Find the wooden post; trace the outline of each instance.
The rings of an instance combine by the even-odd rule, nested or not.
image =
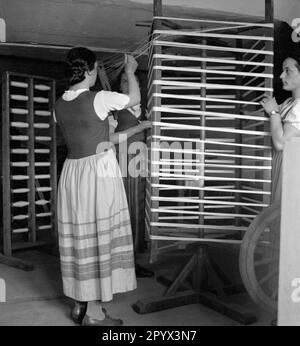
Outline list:
[[[241,119],[235,119],[235,128],[239,129],[243,129],[243,123]],[[242,170],[240,167],[235,169],[235,178],[242,178]],[[239,203],[242,202],[241,194],[240,192],[235,194],[235,201]],[[239,166],[243,164],[243,161],[241,157],[237,157],[235,160],[235,165]],[[237,85],[243,85],[243,76],[237,76],[236,81]],[[236,100],[242,100],[242,95],[241,90],[236,90]],[[235,108],[237,114],[242,114],[242,109],[241,104],[237,104]],[[241,191],[242,187],[241,181],[235,181],[235,188]],[[241,40],[237,38],[236,43],[236,48],[243,48],[243,44]],[[242,148],[237,146],[235,149],[235,154],[242,156]],[[243,136],[240,134],[236,134],[238,144],[239,143],[243,143]],[[239,215],[242,211],[242,207],[236,204],[235,211]],[[241,226],[241,219],[237,218],[236,217],[235,222],[235,226]],[[236,57],[238,60],[242,60],[242,53],[237,53]],[[242,72],[243,67],[236,65],[236,71]]]
[[[154,0],[153,5],[153,12],[154,16],[162,16],[162,0]]]
[[[2,95],[2,178],[3,200],[3,252],[5,256],[11,256],[12,252],[11,245],[11,195],[10,172],[10,127],[9,98],[9,85],[10,81],[9,74],[6,72],[3,76],[2,84],[3,88]]]
[[[280,250],[279,281],[278,319],[278,326],[300,326],[300,234],[299,230],[300,218],[300,182],[299,178],[300,172],[300,138],[294,138],[286,144],[283,154],[282,176],[282,198],[281,221]]]
[[[197,246],[196,250],[195,263],[193,267],[193,287],[196,291],[200,291],[205,277],[204,274],[205,272],[204,259],[207,255],[205,246]],[[203,127],[200,131],[199,136],[202,141],[199,146],[200,152],[205,153],[205,146],[206,132],[204,128],[206,123],[206,119],[204,113],[199,119],[199,125]],[[201,111],[206,111],[206,102],[205,100],[207,92],[206,87],[200,87],[200,95],[203,99],[200,101],[200,107]],[[205,177],[205,155],[201,154],[199,157],[199,164],[203,164],[199,166],[199,176]],[[199,225],[205,225],[205,220],[204,215],[200,213],[198,221]],[[207,81],[207,76],[206,72],[201,72],[201,83],[205,84]],[[199,197],[200,201],[205,199],[205,191],[200,189],[198,198]],[[204,228],[200,228],[198,232],[198,238],[204,238]],[[198,211],[202,213],[205,211],[204,207],[205,203],[200,203]],[[205,187],[205,179],[203,178],[199,180],[199,187]],[[201,69],[205,70],[207,66],[206,61],[201,61]],[[207,52],[205,48],[201,52],[201,57],[206,58],[207,56]],[[207,40],[201,40],[201,44],[205,45],[207,44]]]
[[[273,23],[274,19],[274,0],[265,0],[265,21],[269,23]]]
[[[151,144],[150,167],[151,197],[157,197],[159,194],[159,189],[151,187],[154,184],[159,184],[159,177],[153,176],[151,175],[158,170],[160,166],[152,164],[153,161],[159,161],[160,153],[159,151],[153,151],[152,148],[158,148],[160,141],[156,137],[154,140],[153,136],[160,136],[160,128],[157,126],[152,126],[151,131]],[[162,16],[162,0],[154,0],[153,7],[153,11],[154,17],[158,16]],[[161,70],[156,69],[152,70],[150,62],[150,76],[152,71],[152,80],[161,80],[162,74]],[[157,252],[157,241],[151,243],[151,256],[150,261],[152,262],[156,260]],[[161,107],[161,98],[157,96],[153,96],[152,101],[152,107]],[[156,122],[160,122],[161,113],[157,111],[153,112],[152,110],[151,116],[151,120]],[[152,88],[150,82],[150,87],[153,91],[149,94],[157,93],[161,93],[161,89],[162,89],[160,85],[153,85]],[[150,212],[150,222],[158,222],[158,213]],[[160,29],[161,25],[161,20],[154,19],[153,26],[153,30]],[[161,54],[162,50],[161,46],[154,45],[152,50],[153,54]],[[152,209],[158,209],[160,202],[151,200],[150,205]],[[153,58],[153,65],[161,66],[161,58]],[[150,226],[152,231],[150,232],[154,235],[157,234],[157,227]],[[153,156],[157,157],[155,160]],[[150,55],[150,59],[152,58]],[[154,37],[155,40],[155,34]]]
[[[274,5],[273,0],[265,0],[265,23],[274,23]],[[274,51],[274,45],[273,41],[265,41],[265,50],[270,51]],[[273,80],[269,78],[265,78],[265,88],[273,88]],[[274,28],[265,28],[266,36],[274,37]],[[266,55],[264,62],[266,63],[273,64],[274,62],[273,55]],[[263,179],[267,180],[271,180],[271,172],[268,170],[264,170]],[[269,137],[265,137],[263,141],[263,145],[267,146],[271,146],[271,141]],[[269,195],[263,195],[263,203],[270,204],[270,199]],[[265,73],[269,74],[273,74],[273,67],[266,66]],[[263,131],[270,131],[269,123],[265,122],[263,126]],[[263,183],[263,191],[270,191],[269,183]],[[270,150],[265,148],[264,153],[265,158],[270,156]],[[266,95],[272,96],[273,92],[265,92]],[[269,165],[269,161],[264,161],[264,165]]]
[[[274,23],[274,7],[273,0],[265,0],[265,23]],[[273,41],[265,41],[265,50],[270,51],[274,51],[274,46]],[[270,170],[264,170],[262,174],[264,180],[271,180],[272,176]],[[265,78],[265,88],[273,88],[273,79],[269,78]],[[274,37],[274,28],[265,28],[265,34],[270,37]],[[265,55],[265,62],[273,65],[274,61],[273,55]],[[278,240],[277,236],[274,231],[273,233],[270,233],[270,241],[275,244],[277,244]],[[263,140],[264,146],[271,146],[271,141],[270,137],[265,136]],[[262,202],[268,204],[272,203],[269,195],[264,194]],[[262,191],[270,191],[270,183],[262,183]],[[276,256],[276,249],[269,249],[265,252],[267,252],[271,258]],[[263,128],[266,133],[270,131],[270,122],[264,122]],[[273,74],[273,66],[267,66],[265,69],[265,73],[269,74]],[[270,157],[272,154],[269,149],[264,149],[264,157]],[[275,270],[274,266],[278,265],[274,263],[268,267],[270,271]],[[269,96],[274,96],[272,91],[264,93]],[[265,160],[263,165],[269,165],[269,163]],[[272,282],[269,283],[270,287],[272,289]]]
[[[29,176],[28,185],[29,192],[28,193],[28,200],[29,204],[28,208],[29,218],[29,241],[35,244],[36,240],[36,219],[35,196],[35,154],[34,150],[35,144],[34,121],[34,103],[33,99],[34,95],[34,87],[33,78],[28,77],[27,81],[28,85],[27,93],[28,99],[27,105],[28,109],[28,125],[29,123],[28,134],[29,138],[28,143],[28,158],[29,166],[27,171]]]
[[[55,99],[56,95],[55,88],[55,82],[54,80],[50,82],[49,101],[50,99],[49,108],[50,113],[51,111],[50,124],[50,134],[52,137],[50,148],[50,177],[51,181],[50,185],[52,189],[50,193],[50,199],[51,221],[52,231],[54,236],[56,248],[58,249],[58,242],[57,219],[57,212],[56,208],[57,204],[57,164],[56,141],[56,125],[53,116]]]
[[[205,145],[206,133],[204,127],[206,126],[206,122],[205,115],[200,116],[200,124],[198,124],[204,128],[200,132],[200,138],[202,141],[200,145],[200,150],[203,154],[205,151]],[[206,155],[202,154],[199,159],[199,163],[202,164],[199,169],[199,175],[205,177],[205,156]],[[201,83],[206,84],[207,80],[206,72],[201,72]],[[200,92],[201,97],[206,99],[206,87],[201,87]],[[206,101],[202,98],[201,105],[201,111],[206,111]],[[200,190],[199,195],[199,200],[204,200],[205,196],[204,190]],[[199,224],[202,225],[205,223],[204,219],[204,215],[199,215]],[[205,187],[205,182],[204,178],[199,180],[200,187]],[[201,69],[206,70],[206,61],[201,61]],[[199,212],[204,212],[204,202],[199,205]],[[199,237],[202,238],[204,237],[204,229],[199,229]],[[202,51],[201,57],[206,58],[207,56],[207,52],[205,48]],[[207,40],[203,40],[200,44],[207,45]]]

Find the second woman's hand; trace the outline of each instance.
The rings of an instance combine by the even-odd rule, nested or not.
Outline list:
[[[127,54],[125,54],[125,72],[128,73],[135,73],[136,70],[138,66],[136,59],[131,55]]]
[[[274,97],[266,96],[268,97],[264,97],[260,103],[261,105],[264,109],[266,113],[270,114],[272,111],[279,112],[279,107],[277,103],[275,98]]]
[[[151,128],[152,124],[152,122],[147,120],[145,121],[143,121],[138,124],[140,125],[137,125],[140,131],[144,131],[143,130]]]

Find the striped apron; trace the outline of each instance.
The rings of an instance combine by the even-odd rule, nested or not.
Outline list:
[[[134,266],[134,256],[129,212],[124,188],[118,164],[113,151],[110,150],[106,152],[78,159],[66,159],[60,178],[58,189],[58,231],[63,287],[65,295],[79,301],[87,301],[100,300],[104,302],[112,300],[113,294],[130,291],[136,288],[136,280]]]

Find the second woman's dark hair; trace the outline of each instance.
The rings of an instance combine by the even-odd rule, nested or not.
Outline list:
[[[79,83],[84,80],[85,76],[84,77],[85,72],[93,70],[95,63],[97,59],[96,55],[90,50],[86,48],[82,47],[76,47],[71,49],[68,53],[66,60],[66,76],[68,80],[69,85],[73,85]]]
[[[300,73],[300,51],[299,49],[295,49],[289,52],[291,53],[288,54],[286,58],[291,58],[297,62],[297,65],[296,65]]]

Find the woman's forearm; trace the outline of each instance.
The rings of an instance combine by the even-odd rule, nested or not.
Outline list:
[[[110,141],[114,144],[118,144],[125,141],[129,138],[138,133],[142,130],[139,125],[132,127],[120,132],[110,133]]]
[[[126,71],[127,78],[128,82],[128,95],[130,100],[127,106],[125,107],[128,108],[134,106],[140,103],[141,99],[139,86],[136,78],[134,72],[128,71]]]
[[[275,114],[270,117],[270,127],[273,144],[276,150],[278,151],[282,151],[285,143],[284,132],[282,123],[281,119],[280,114]]]

